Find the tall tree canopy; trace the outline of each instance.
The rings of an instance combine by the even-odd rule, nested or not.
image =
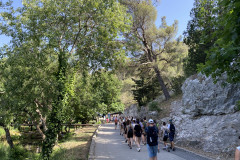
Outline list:
[[[223,73],[227,73],[228,79],[227,77],[228,82],[235,83],[240,81],[240,74],[239,37],[240,33],[239,28],[240,24],[239,19],[240,16],[239,11],[240,7],[240,2],[236,0],[195,0],[195,5],[191,12],[192,20],[189,22],[187,30],[185,33],[185,42],[189,47],[189,55],[187,60],[185,64],[185,70],[188,75],[194,74],[198,70],[210,75],[217,80]]]
[[[216,40],[214,33],[215,29],[216,31],[215,24],[216,11],[213,9],[217,7],[217,3],[216,5],[217,0],[195,0],[193,9],[191,11],[190,15],[192,19],[188,22],[187,30],[184,33],[185,38],[184,39],[184,43],[188,45],[189,49],[188,52],[188,56],[184,64],[184,69],[186,76],[189,76],[193,74],[197,73],[198,70],[197,65],[202,64],[200,63],[205,64],[207,53],[210,49]]]
[[[187,52],[185,47],[179,40],[175,38],[177,30],[178,22],[176,21],[171,26],[167,25],[165,16],[162,19],[162,24],[158,27],[156,27],[155,23],[157,16],[157,11],[153,4],[153,1],[149,0],[144,0],[140,1],[136,0],[121,0],[120,2],[127,6],[128,10],[131,14],[133,18],[133,23],[132,28],[130,34],[125,35],[127,41],[130,45],[129,50],[133,52],[135,57],[138,56],[139,58],[139,65],[144,68],[150,68],[154,71],[158,81],[165,96],[168,100],[170,97],[169,92],[166,85],[164,78],[168,78],[163,75],[163,69],[169,68],[166,66],[173,66],[177,64],[176,62],[181,63],[181,57],[185,57],[182,54]],[[134,46],[133,44],[137,42]]]
[[[74,82],[74,74],[80,69],[86,68],[92,72],[100,68],[114,68],[116,64],[124,58],[125,54],[122,44],[117,40],[119,35],[127,31],[130,23],[129,18],[124,7],[114,0],[73,0],[69,1],[61,0],[23,0],[23,7],[15,10],[12,7],[6,8],[6,11],[1,13],[1,22],[0,29],[1,33],[11,37],[11,45],[5,46],[1,53],[2,57],[7,57],[7,61],[3,68],[6,80],[4,84],[6,97],[10,97],[8,106],[12,110],[25,111],[29,113],[32,111],[36,111],[37,107],[48,110],[48,115],[46,137],[43,144],[42,158],[49,159],[58,134],[61,128],[61,123],[66,119],[65,112],[69,106],[69,102],[74,93],[74,89],[72,85]]]
[[[219,16],[217,17],[215,25],[216,30],[214,33],[217,37],[216,41],[209,52],[207,52],[207,61],[205,65],[201,66],[202,71],[208,75],[210,75],[217,80],[223,73],[227,73],[228,79],[227,77],[228,82],[235,83],[240,82],[240,11],[239,13],[240,7],[240,2],[236,0],[218,0],[218,7],[215,11]]]

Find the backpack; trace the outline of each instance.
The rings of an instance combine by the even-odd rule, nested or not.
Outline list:
[[[167,137],[168,139],[169,134],[168,136],[168,131],[166,129],[164,132],[164,137]]]
[[[133,134],[133,130],[132,127],[130,127],[128,133],[129,134]]]
[[[153,146],[158,145],[158,130],[155,126],[153,127],[147,127],[147,131],[146,129],[147,133],[147,143],[149,146]]]
[[[144,130],[146,127],[146,122],[144,120],[143,124]]]
[[[175,133],[175,126],[172,124],[170,124],[170,133],[176,134]]]

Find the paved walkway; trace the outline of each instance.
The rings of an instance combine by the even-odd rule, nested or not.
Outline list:
[[[141,152],[137,152],[136,145],[134,145],[132,149],[129,149],[129,148],[123,137],[119,135],[119,129],[115,130],[114,128],[114,124],[106,124],[100,127],[95,143],[96,141],[95,148],[95,160],[105,160],[103,159],[110,160],[148,160],[148,154],[146,145],[141,145]],[[196,155],[186,152],[177,149],[176,151],[167,152],[167,151],[161,149],[160,153],[158,153],[158,160],[206,160],[206,158],[200,157]],[[160,147],[163,148],[163,145]]]

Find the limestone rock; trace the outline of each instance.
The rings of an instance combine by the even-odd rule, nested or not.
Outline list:
[[[236,101],[240,99],[240,84],[237,84],[233,85],[225,82],[224,78],[220,81],[215,84],[214,85],[213,80],[211,77],[207,77],[201,74],[197,74],[199,75],[193,76],[187,79],[182,86],[183,96],[182,105],[186,108],[182,111],[185,113],[197,117],[195,116],[208,115],[221,115],[225,114],[234,113],[236,112],[236,106],[235,108]],[[225,86],[223,86],[223,83],[225,83]]]
[[[221,82],[214,84],[212,78],[204,76],[200,74],[195,77],[196,78],[191,77],[186,80],[182,87],[183,97],[181,101],[176,101],[171,104],[171,109],[172,111],[170,117],[172,118],[176,128],[176,143],[179,145],[192,147],[216,154],[220,154],[224,153],[230,156],[233,156],[235,147],[239,145],[238,137],[240,136],[240,112],[236,110],[236,101],[240,100],[240,84],[227,84],[223,87]],[[162,121],[166,121],[166,119],[162,119]]]

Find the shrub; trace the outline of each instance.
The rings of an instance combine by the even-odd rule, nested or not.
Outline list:
[[[7,155],[8,147],[4,146],[6,145],[0,144],[0,159],[3,160],[7,160]]]
[[[181,88],[184,81],[185,81],[185,77],[183,76],[177,76],[179,77],[174,77],[172,80],[172,88],[175,93],[178,94],[182,93],[182,92]]]
[[[158,107],[159,103],[155,101],[154,101],[150,103],[149,104],[149,110],[151,111],[155,111],[159,112],[163,110]]]
[[[8,156],[9,158],[9,160],[23,160],[27,158],[28,158],[28,152],[23,147],[19,146],[15,146],[12,150],[11,148]]]
[[[98,122],[95,123],[98,124],[100,125],[101,123],[101,121],[98,121]]]

